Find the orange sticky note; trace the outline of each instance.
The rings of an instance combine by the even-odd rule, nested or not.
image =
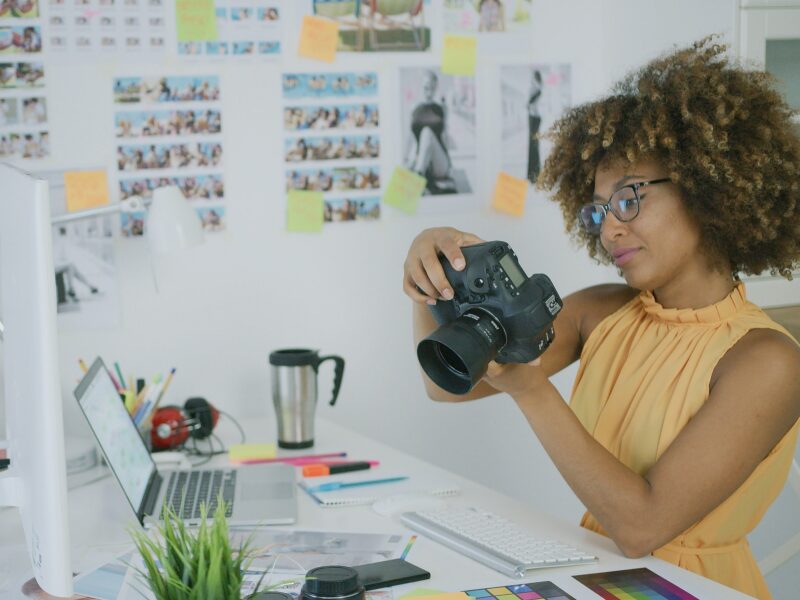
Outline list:
[[[303,19],[300,35],[298,52],[299,56],[331,63],[334,61],[338,44],[339,24],[335,21],[323,18],[306,15]]]
[[[109,194],[106,170],[96,171],[67,171],[64,175],[64,180],[67,212],[74,212],[102,206],[109,204]]]
[[[515,177],[503,172],[499,172],[497,178],[493,198],[492,207],[499,211],[507,213],[519,217],[523,215],[528,187],[528,180]]]
[[[448,35],[444,36],[441,73],[459,76],[474,76],[475,72],[477,53],[477,41],[475,36]]]

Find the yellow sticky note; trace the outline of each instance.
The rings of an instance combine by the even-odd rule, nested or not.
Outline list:
[[[515,177],[503,172],[499,172],[497,178],[492,203],[492,207],[499,211],[504,212],[519,217],[523,215],[528,187],[528,180]]]
[[[444,592],[435,589],[425,588],[415,588],[409,592],[402,595],[395,600],[408,600],[412,598],[416,598],[437,595],[443,594]]]
[[[290,190],[288,194],[287,207],[287,231],[294,232],[318,232],[322,230],[324,219],[324,204],[322,192],[318,192]]]
[[[109,204],[109,195],[107,175],[105,169],[96,171],[67,171],[64,175],[64,180],[67,212],[73,212],[103,206]]]
[[[177,36],[179,42],[205,41],[214,41],[218,39],[217,23],[214,0],[176,0],[176,18]]]
[[[475,36],[448,35],[444,36],[441,73],[460,76],[474,76],[475,72],[477,52],[477,41]]]
[[[251,461],[274,458],[276,457],[276,447],[274,443],[262,443],[260,444],[252,443],[246,444],[234,444],[229,447],[229,461],[235,463],[239,463],[247,461]]]
[[[413,172],[402,167],[398,166],[393,173],[383,197],[383,202],[396,207],[409,214],[415,214],[417,209],[418,203],[426,184],[425,178]]]
[[[339,25],[336,21],[308,15],[303,18],[300,34],[298,52],[299,56],[331,63],[334,61],[339,37]]]

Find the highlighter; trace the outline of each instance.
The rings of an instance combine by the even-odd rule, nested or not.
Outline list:
[[[302,474],[305,477],[310,477],[325,476],[354,471],[367,470],[379,463],[376,461],[359,461],[357,462],[351,462],[335,464],[323,464],[325,463],[303,465]]]

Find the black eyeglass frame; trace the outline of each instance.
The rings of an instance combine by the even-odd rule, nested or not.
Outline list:
[[[579,219],[581,224],[587,232],[593,235],[598,235],[603,222],[610,211],[620,222],[630,222],[636,218],[640,211],[640,206],[641,199],[639,195],[639,189],[649,186],[661,183],[671,182],[671,178],[661,178],[659,179],[633,183],[622,186],[612,192],[607,203],[600,203],[598,202],[588,203],[582,206],[579,211]],[[626,188],[632,189],[636,200],[636,212],[631,218],[622,218],[613,207],[611,201],[614,195]],[[585,223],[582,216],[583,210],[588,207],[600,207],[603,211],[603,217],[598,227],[598,231],[592,231]]]

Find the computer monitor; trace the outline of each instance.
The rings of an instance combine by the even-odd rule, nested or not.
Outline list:
[[[9,165],[0,163],[0,320],[4,325],[3,340],[0,345],[3,362],[3,397],[6,419],[6,448],[11,467],[0,473],[0,506],[18,506],[35,577],[41,588],[51,595],[69,597],[73,592],[68,523],[66,469],[58,356],[56,314],[56,295],[51,242],[51,231],[48,183]]]

